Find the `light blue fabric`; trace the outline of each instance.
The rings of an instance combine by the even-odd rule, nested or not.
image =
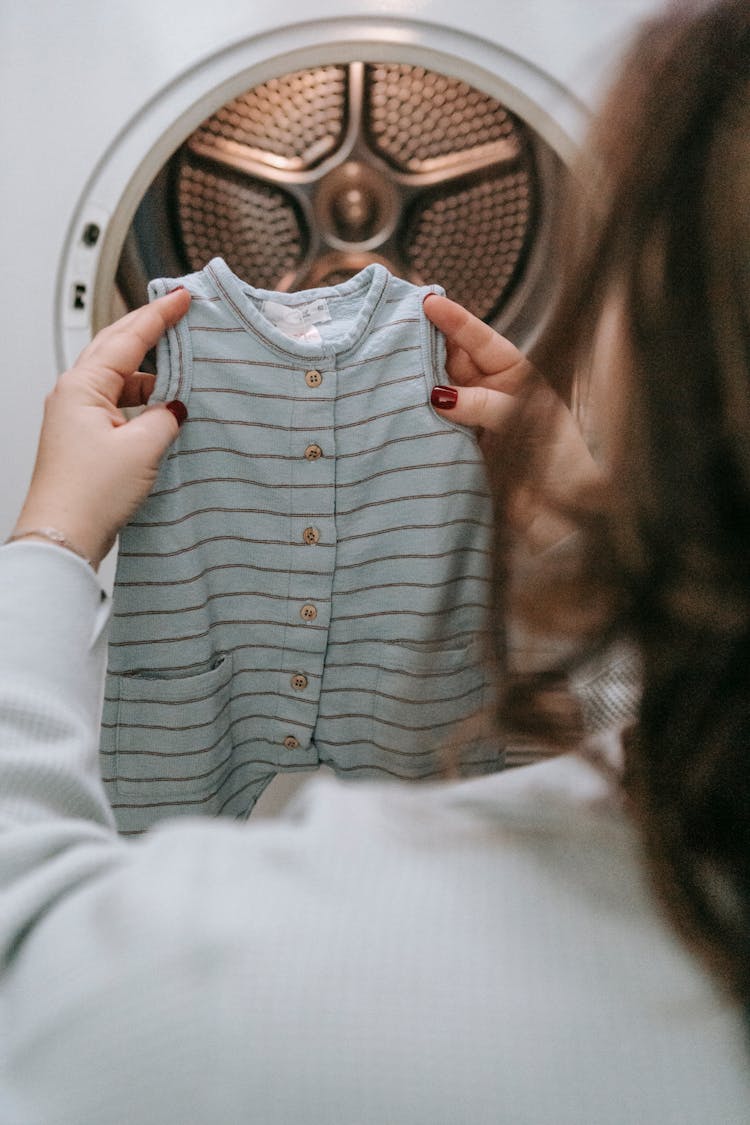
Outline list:
[[[430,291],[395,278],[377,263],[338,286],[292,294],[269,293],[242,283],[219,258],[196,275],[151,282],[151,298],[183,283],[194,296],[188,315],[162,341],[155,398],[183,400],[190,414],[147,502],[121,536],[102,740],[103,772],[122,831],[140,831],[159,816],[183,812],[244,816],[277,770],[315,769],[321,761],[346,776],[434,777],[446,768],[444,745],[459,724],[488,707],[490,681],[482,643],[487,624],[491,511],[482,459],[473,433],[439,416],[428,403],[431,387],[445,381],[443,340],[425,317],[421,302]],[[468,742],[457,766],[466,775],[500,768],[502,749],[487,733]],[[284,326],[284,307],[301,323]]]

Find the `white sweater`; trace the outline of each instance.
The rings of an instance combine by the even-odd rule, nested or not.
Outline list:
[[[577,758],[565,758],[474,781],[415,787],[313,780],[286,818],[246,825],[184,818],[129,842],[117,837],[96,768],[108,607],[90,570],[69,552],[29,541],[0,549],[0,952],[2,956],[0,1118],[1,1125],[234,1125],[505,1125],[745,1125],[750,1119],[750,1082],[741,1019],[665,927],[645,888],[633,834],[598,775]]]

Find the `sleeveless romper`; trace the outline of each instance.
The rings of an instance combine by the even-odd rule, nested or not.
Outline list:
[[[456,772],[465,775],[492,771],[503,765],[502,749],[486,724],[467,741],[466,721],[488,710],[493,677],[484,656],[490,584],[491,507],[482,458],[473,432],[438,416],[429,403],[431,386],[444,381],[444,342],[422,312],[423,297],[439,288],[417,288],[373,263],[342,285],[288,294],[270,293],[245,284],[218,258],[185,278],[155,280],[148,288],[152,299],[182,283],[193,293],[189,314],[159,343],[154,401],[182,399],[190,415],[162,464],[154,490],[120,537],[101,749],[102,771],[121,831],[136,834],[161,817],[183,814],[246,816],[275,772],[331,766],[339,775],[415,779],[444,775],[451,734],[462,742]]]

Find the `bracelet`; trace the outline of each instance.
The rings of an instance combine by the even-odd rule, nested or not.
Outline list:
[[[29,528],[13,534],[4,541],[8,544],[34,535],[48,540],[68,550],[82,559],[95,570],[94,563],[83,551],[70,542],[64,534],[55,528]]]

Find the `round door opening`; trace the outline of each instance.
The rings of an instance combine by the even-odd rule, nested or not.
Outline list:
[[[202,268],[214,256],[222,256],[235,273],[258,288],[287,291],[337,284],[375,260],[415,284],[440,283],[452,297],[478,316],[520,339],[542,316],[549,299],[551,238],[565,165],[537,133],[499,101],[458,78],[410,64],[350,62],[295,71],[254,86],[213,113],[175,151],[145,192],[124,244],[117,273],[118,288],[130,308],[144,302],[146,281],[155,276],[178,276]]]

